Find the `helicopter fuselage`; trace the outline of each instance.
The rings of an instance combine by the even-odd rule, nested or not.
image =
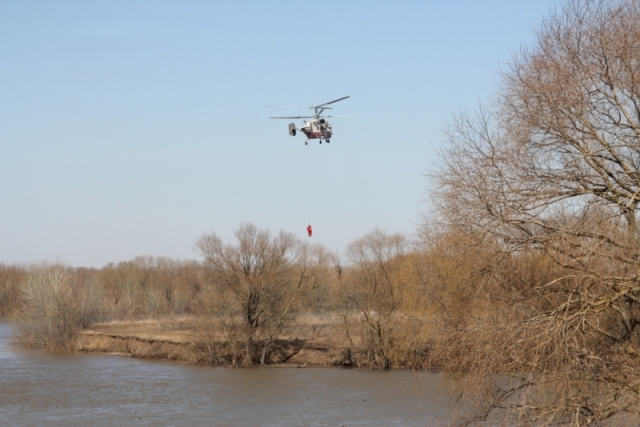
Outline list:
[[[316,119],[304,123],[306,124],[298,129],[303,132],[307,137],[309,139],[330,139],[333,134],[332,125],[324,119]]]

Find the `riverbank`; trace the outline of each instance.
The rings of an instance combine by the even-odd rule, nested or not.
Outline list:
[[[121,354],[136,358],[166,360],[190,364],[227,365],[225,357],[216,358],[211,356],[223,353],[230,345],[220,330],[209,322],[206,326],[197,318],[182,317],[176,318],[168,318],[133,321],[118,321],[93,324],[90,328],[79,332],[76,339],[75,350],[79,352]],[[269,365],[321,367],[334,366],[351,366],[349,343],[336,316],[319,316],[307,315],[303,321],[297,323],[295,330],[284,330],[280,338],[276,341]]]

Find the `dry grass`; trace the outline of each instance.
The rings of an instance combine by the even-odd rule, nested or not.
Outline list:
[[[93,324],[90,329],[84,331],[83,335],[103,335],[115,337],[132,338],[149,341],[162,341],[180,344],[185,344],[193,341],[196,323],[195,319],[191,317],[170,317],[165,318],[127,321],[116,321]]]
[[[167,317],[163,318],[131,321],[119,321],[96,323],[89,329],[82,331],[78,339],[77,351],[120,353],[142,358],[155,358],[173,360],[189,363],[202,363],[225,364],[204,358],[198,344],[203,335],[202,319],[195,317]],[[273,358],[272,364],[280,364],[300,366],[327,366],[342,365],[345,351],[349,344],[344,331],[343,318],[337,313],[332,312],[321,314],[302,314],[284,329]],[[226,346],[224,329],[220,321],[213,319],[207,319],[207,335],[220,349]]]

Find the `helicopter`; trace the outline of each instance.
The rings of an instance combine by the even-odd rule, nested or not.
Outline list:
[[[304,120],[305,124],[297,128],[294,123],[289,123],[289,134],[292,136],[296,136],[296,131],[301,131],[306,135],[307,139],[304,144],[307,145],[310,139],[319,139],[319,143],[322,144],[322,140],[324,139],[326,143],[330,143],[330,139],[333,134],[332,126],[325,118],[342,117],[351,117],[349,116],[322,116],[323,112],[328,109],[333,109],[329,105],[348,98],[351,96],[346,96],[323,104],[307,107],[314,110],[314,116],[305,116],[271,117],[269,119],[313,119],[308,121]],[[298,108],[304,108],[306,107],[290,106],[285,106],[283,107]],[[270,107],[278,107],[276,106],[267,106]]]

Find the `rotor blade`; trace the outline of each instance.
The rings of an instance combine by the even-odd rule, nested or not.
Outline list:
[[[307,108],[309,107],[296,106],[282,105],[284,106],[270,105],[266,105],[266,107],[273,108]]]
[[[294,116],[292,117],[268,117],[271,119],[296,119],[311,118],[315,118],[315,116]]]
[[[321,117],[332,118],[338,118],[351,117],[355,117],[355,115],[342,115],[338,116],[323,116]]]
[[[322,104],[321,104],[317,106],[313,107],[310,108],[316,108],[331,104],[348,98],[351,96],[346,96],[341,98]]]

